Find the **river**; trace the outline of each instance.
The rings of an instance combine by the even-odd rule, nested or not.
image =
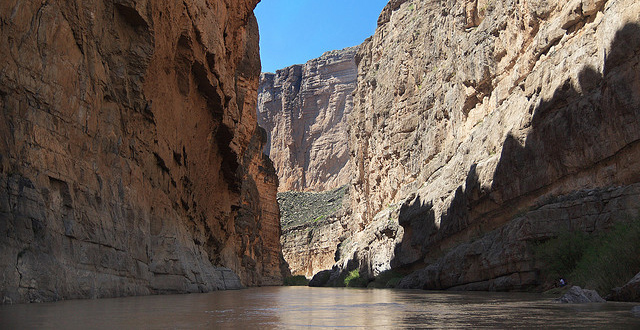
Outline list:
[[[519,327],[568,328],[640,328],[640,318],[634,318],[630,311],[635,304],[619,303],[570,305],[553,303],[551,298],[537,294],[469,292],[434,292],[406,290],[287,287],[269,287],[201,294],[156,296],[90,300],[76,300],[51,303],[10,305],[0,306],[0,329],[252,329],[344,328],[379,329],[449,328],[510,328]]]

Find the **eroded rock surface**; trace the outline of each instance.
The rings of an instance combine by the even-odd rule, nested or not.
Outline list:
[[[583,289],[577,286],[572,286],[569,290],[565,295],[555,301],[559,303],[579,304],[584,303],[602,303],[607,302],[602,298],[601,298],[595,290]]]
[[[258,1],[195,0],[172,2],[150,0],[28,1],[8,0],[0,2],[0,204],[0,293],[6,301],[17,302],[106,297],[172,292],[196,292],[281,283],[282,275],[279,237],[280,231],[276,196],[277,178],[270,161],[261,153],[267,134],[257,128],[255,109],[260,68],[257,24],[252,11]]]
[[[277,194],[281,212],[282,234],[281,239],[283,255],[290,268],[292,275],[303,275],[310,278],[318,272],[333,267],[339,242],[346,240],[355,229],[350,227],[348,185],[334,190],[325,192],[285,192]]]
[[[355,57],[357,46],[329,52],[302,65],[296,65],[279,70],[275,73],[263,73],[260,78],[260,85],[258,95],[258,123],[268,131],[268,141],[266,151],[273,161],[280,181],[279,191],[328,191],[342,186],[350,182],[351,170],[349,164],[348,125],[347,120],[353,107],[353,92],[356,86],[356,70]]]
[[[618,301],[627,301],[640,302],[640,272],[635,277],[622,287],[614,289],[610,295],[606,297],[607,300]]]
[[[387,219],[378,215],[393,205],[400,205],[396,220],[403,229],[401,238],[378,254],[389,255],[388,267],[418,271],[404,282],[405,287],[512,290],[536,285],[538,280],[530,245],[568,230],[601,231],[620,220],[640,218],[638,196],[640,144],[640,3],[630,0],[548,2],[544,1],[391,1],[381,16],[376,34],[361,46],[357,56],[358,80],[351,123],[350,144],[355,175],[352,192],[353,221],[365,228],[386,228],[378,223]],[[358,267],[373,276],[372,260],[365,258],[373,243],[369,237],[390,238],[380,233],[364,236],[337,265],[348,270]]]

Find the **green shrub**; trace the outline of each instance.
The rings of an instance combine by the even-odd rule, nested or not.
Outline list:
[[[284,278],[283,283],[284,286],[306,286],[310,283],[309,282],[304,275],[295,275],[297,276],[292,276]]]
[[[322,215],[317,217],[313,220],[314,223],[325,219],[326,217],[326,215]]]
[[[640,220],[627,223],[618,223],[609,231],[597,234],[588,235],[582,232],[566,232],[535,247],[535,255],[538,261],[542,261],[545,266],[544,272],[548,281],[554,281],[561,277],[567,279],[570,284],[597,290],[601,295],[606,295],[613,288],[624,285],[640,271]]]
[[[375,278],[373,282],[369,283],[368,287],[375,288],[395,288],[400,281],[403,277],[403,275],[393,270],[388,270],[381,273]]]
[[[361,277],[358,269],[356,269],[348,273],[347,277],[344,279],[344,283],[346,287],[366,287],[368,283],[366,279]]]
[[[631,223],[619,223],[610,231],[604,235],[595,239],[593,244],[587,248],[583,257],[577,265],[575,270],[571,275],[574,282],[579,283],[584,287],[594,289],[602,295],[608,294],[611,289],[624,285],[640,271],[640,221],[636,221]]]
[[[585,250],[591,244],[589,235],[583,232],[562,232],[555,238],[547,241],[539,245],[535,248],[535,254],[537,259],[542,261],[546,264],[547,276],[547,280],[556,280],[562,277],[567,277],[576,267],[578,263],[582,258]]]

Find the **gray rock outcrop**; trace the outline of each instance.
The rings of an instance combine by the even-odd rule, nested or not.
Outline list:
[[[617,301],[640,302],[640,272],[635,277],[622,287],[620,288],[615,288],[611,294],[606,297],[607,300],[613,301]]]
[[[583,289],[578,286],[574,286],[569,289],[569,291],[560,298],[554,301],[561,303],[568,303],[572,304],[589,303],[603,303],[607,301],[600,297],[596,291],[592,290]]]

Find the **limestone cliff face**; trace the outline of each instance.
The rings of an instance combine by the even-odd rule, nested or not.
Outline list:
[[[353,94],[356,84],[356,74],[355,55],[358,47],[353,47],[342,50],[328,52],[319,58],[311,60],[303,65],[296,65],[280,70],[275,73],[263,73],[260,78],[260,84],[258,94],[258,123],[268,131],[268,141],[266,151],[273,161],[280,180],[279,191],[322,191],[334,189],[344,185],[350,181],[351,170],[349,165],[348,128],[347,119],[353,107]]]
[[[285,192],[277,194],[281,212],[282,233],[281,239],[283,254],[290,268],[292,275],[303,275],[310,278],[319,272],[331,268],[335,262],[335,257],[339,242],[344,241],[352,233],[356,231],[350,224],[349,207],[350,202],[348,185],[334,190],[325,192]]]
[[[340,266],[347,269],[354,258],[363,273],[374,275],[388,268],[422,269],[404,282],[404,287],[483,289],[514,289],[538,284],[529,244],[551,237],[563,230],[597,231],[609,227],[615,221],[639,218],[638,186],[640,175],[640,3],[632,0],[512,1],[460,1],[393,0],[382,13],[376,34],[362,45],[358,53],[358,86],[355,93],[350,139],[355,177],[351,194],[354,221],[368,227],[357,242],[340,247],[347,253]],[[389,227],[380,225],[386,221],[396,222]],[[381,249],[368,248],[376,243]]]
[[[193,292],[281,283],[280,227],[276,198],[277,180],[271,162],[260,152],[267,137],[256,126],[255,103],[260,71],[257,24],[252,11],[258,1],[193,0],[181,2],[147,0],[31,1],[8,0],[0,3],[0,207],[0,294],[5,302],[44,301],[75,298],[104,297],[170,292]]]

